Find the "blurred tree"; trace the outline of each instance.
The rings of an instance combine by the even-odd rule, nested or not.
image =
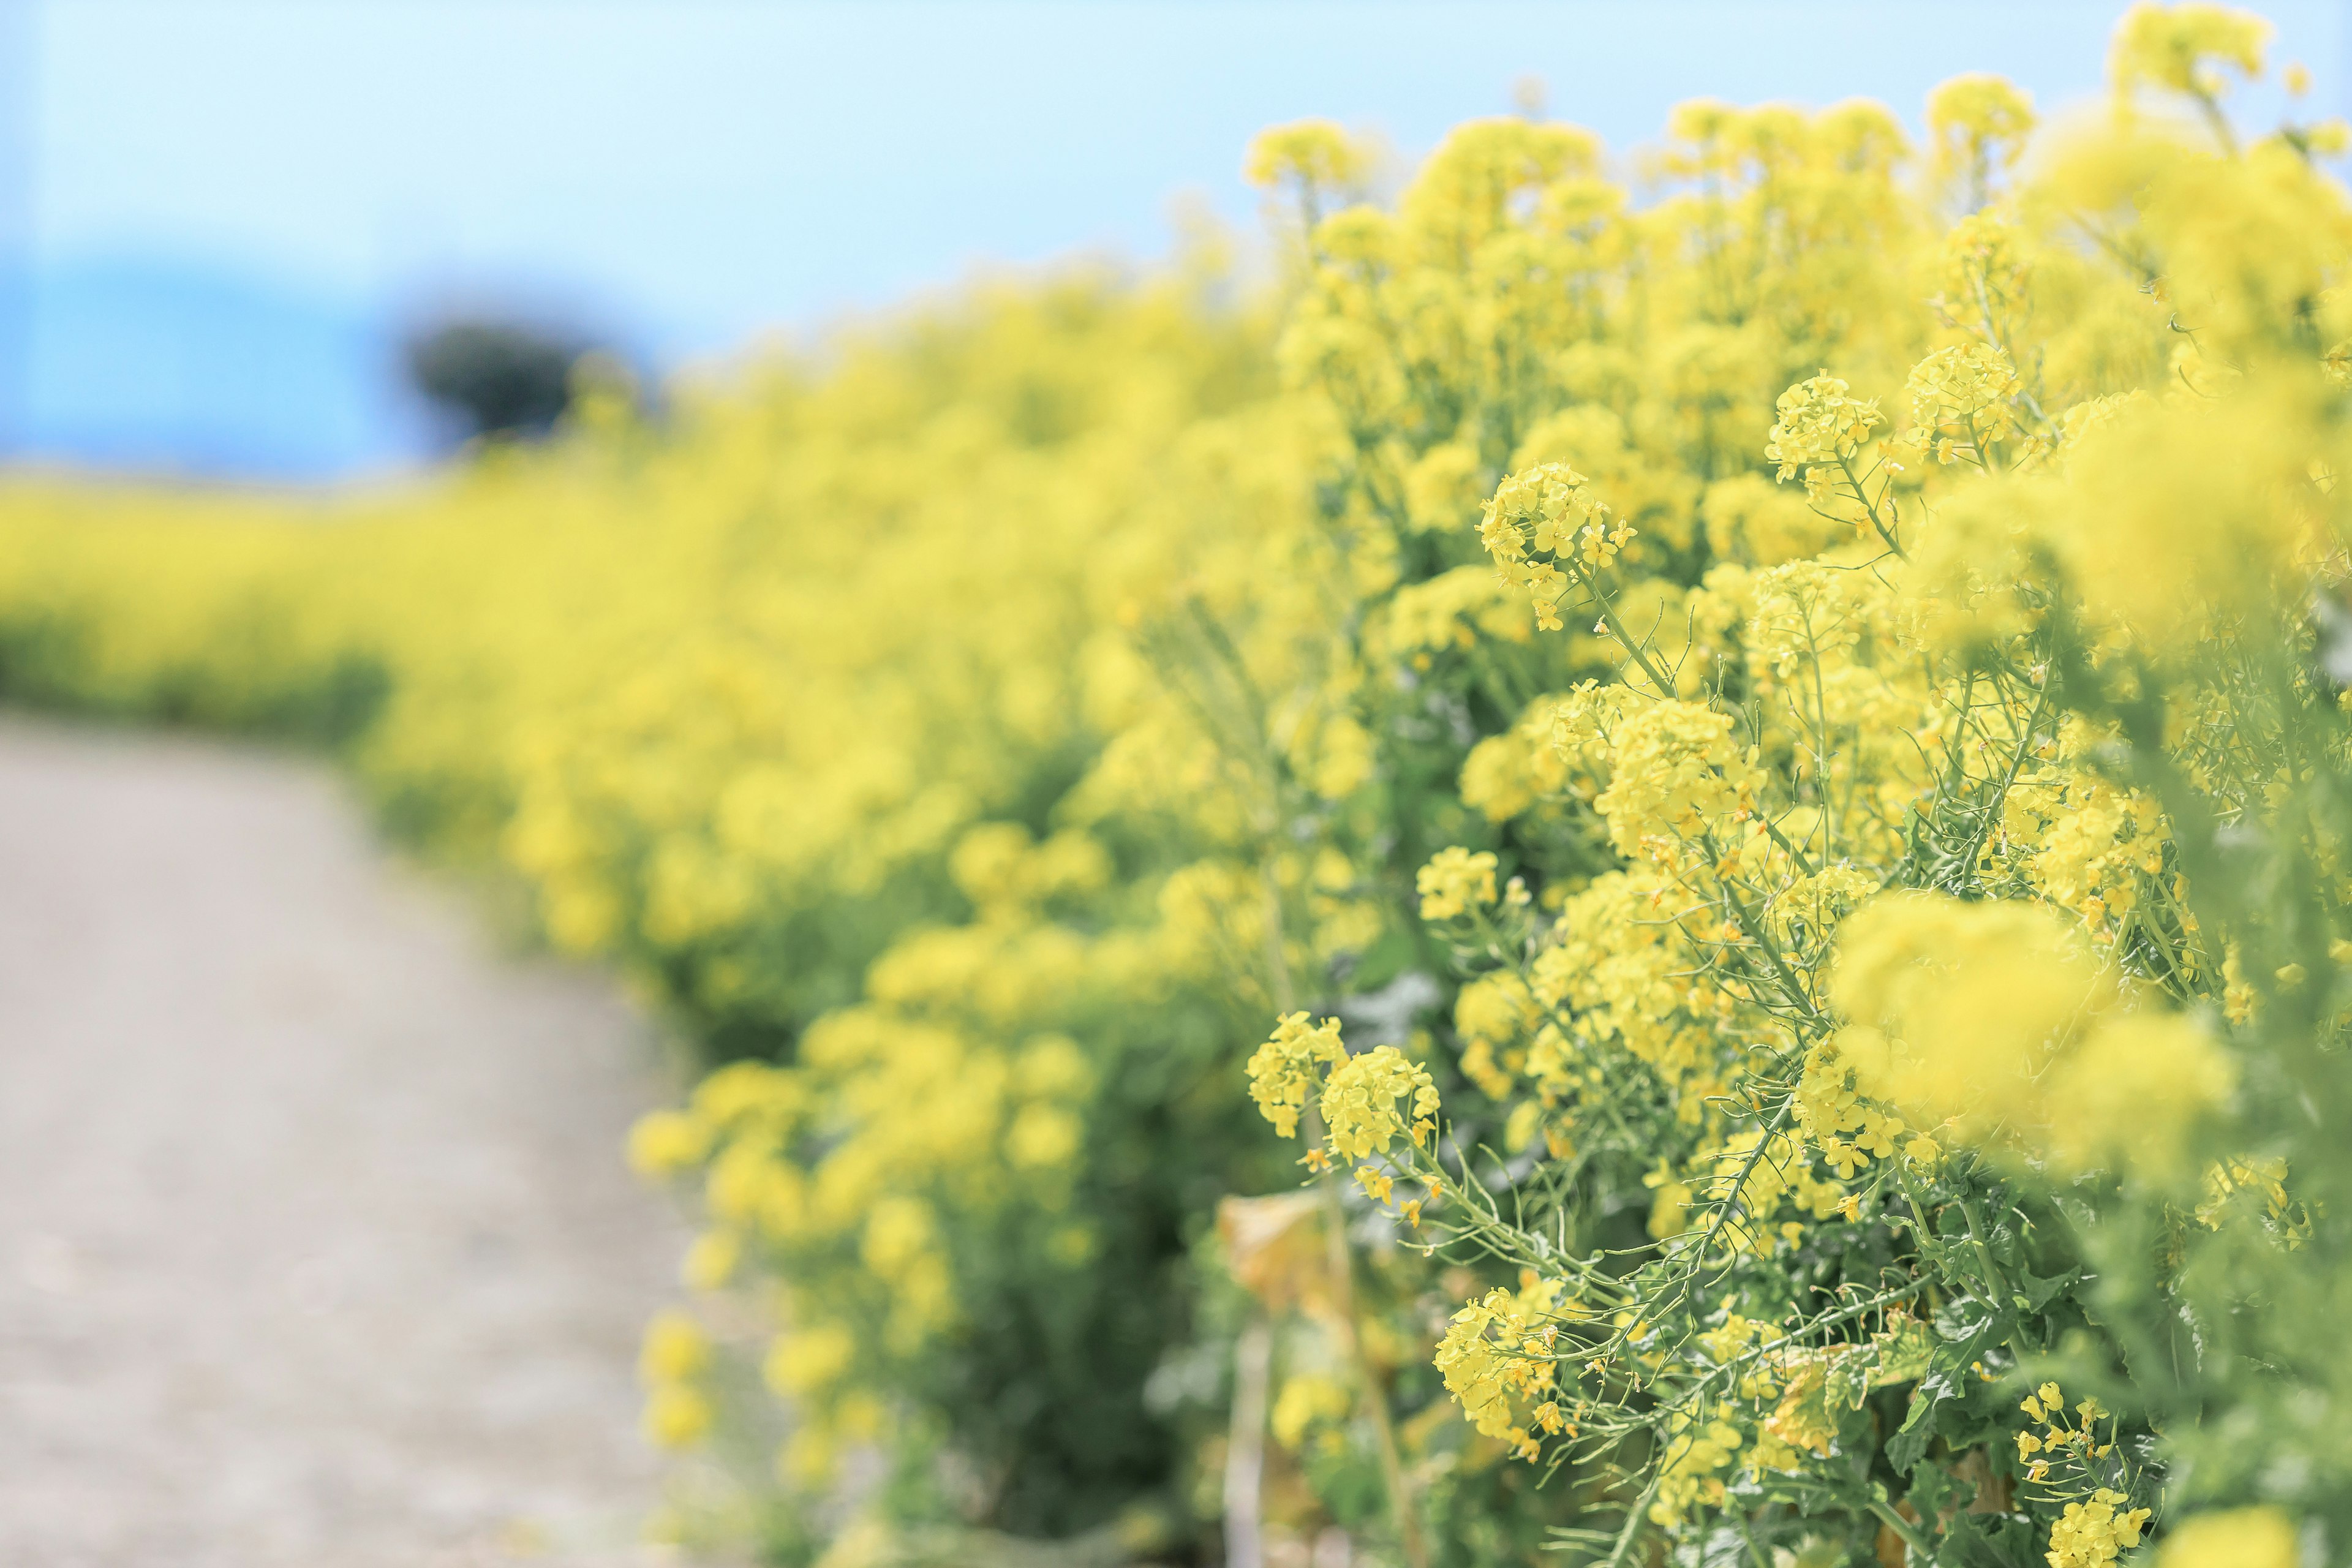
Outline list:
[[[411,339],[404,353],[408,378],[418,394],[461,426],[467,436],[544,436],[571,405],[573,368],[585,350],[581,342],[533,326],[459,319],[425,330]]]

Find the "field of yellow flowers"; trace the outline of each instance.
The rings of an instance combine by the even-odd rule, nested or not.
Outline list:
[[[337,746],[398,834],[527,891],[549,942],[613,963],[699,1047],[709,1070],[688,1102],[637,1127],[632,1159],[699,1205],[682,1302],[646,1333],[647,1428],[737,1483],[682,1490],[674,1533],[751,1532],[781,1562],[1013,1562],[1038,1538],[1073,1539],[1055,1562],[1301,1563],[1318,1536],[1403,1568],[1574,1560],[1704,1568],[2089,1568],[2155,1552],[2168,1568],[2318,1568],[2352,1544],[2352,541],[2336,475],[2352,456],[2352,201],[2318,163],[2346,147],[2332,121],[2242,132],[2225,95],[2265,69],[2266,26],[2222,6],[2141,5],[2117,27],[2105,103],[2051,129],[2002,81],[1960,77],[1931,98],[1923,147],[1883,108],[1681,107],[1631,184],[1588,133],[1518,118],[1461,126],[1385,205],[1363,149],[1322,122],[1270,130],[1249,151],[1286,269],[1261,298],[1202,254],[1144,283],[1085,274],[1002,286],[678,393],[658,425],[593,384],[566,435],[394,493],[319,505],[18,484],[0,517],[0,685],[18,701],[305,735]]]

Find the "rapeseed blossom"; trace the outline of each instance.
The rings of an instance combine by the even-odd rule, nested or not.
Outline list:
[[[1434,1130],[1439,1097],[1430,1072],[1411,1063],[1392,1047],[1383,1046],[1346,1058],[1329,1071],[1322,1090],[1320,1108],[1332,1148],[1349,1161],[1361,1161],[1384,1155],[1398,1138],[1408,1138],[1415,1144],[1426,1142]]]
[[[1422,918],[1430,921],[1450,920],[1493,903],[1497,897],[1495,881],[1496,860],[1492,852],[1471,852],[1455,846],[1442,850],[1415,874]]]
[[[2170,1530],[2162,1543],[2159,1561],[2168,1568],[2293,1568],[2303,1560],[2293,1521],[2274,1507],[2212,1510],[2193,1515]]]
[[[2068,1502],[2059,1521],[2053,1528],[2046,1559],[2051,1568],[2098,1568],[2116,1560],[2120,1552],[2138,1546],[2142,1529],[2152,1514],[2151,1509],[2117,1510],[2126,1500],[2124,1495],[2104,1488],[2095,1489],[2087,1500]]]
[[[801,1519],[861,1446],[883,1447],[893,1478],[860,1551],[985,1555],[939,1521],[1064,1535],[1164,1507],[1181,1558],[1255,1487],[1264,1531],[1297,1548],[1343,1524],[1365,1557],[1498,1566],[1569,1540],[1603,1561],[2108,1563],[2137,1550],[2278,1568],[2352,1529],[2336,1336],[2352,1174],[2340,1152],[2347,985],[2346,369],[2352,353],[2352,205],[2316,161],[2340,136],[2323,123],[2247,132],[2223,90],[2263,68],[2256,18],[2191,4],[2135,6],[2117,30],[2106,110],[2041,129],[2021,90],[1976,76],[1932,95],[1925,154],[1883,106],[1678,108],[1636,201],[1589,133],[1527,117],[1463,126],[1383,205],[1369,149],[1328,121],[1274,128],[1245,156],[1281,235],[1282,287],[1240,305],[1205,255],[1161,284],[1082,278],[987,287],[923,318],[680,390],[660,428],[604,405],[544,452],[502,451],[319,530],[280,502],[19,489],[0,553],[0,674],[23,696],[329,737],[403,830],[519,883],[551,943],[609,961],[721,1068],[631,1135],[631,1161],[693,1206],[692,1315],[647,1334],[648,1428],[719,1460],[788,1423],[753,1468]],[[1270,1218],[1210,1239],[1215,1205],[1239,1193]],[[906,615],[908,561],[953,583]]]
[[[1848,383],[1823,371],[1783,391],[1776,404],[1777,417],[1764,449],[1765,458],[1777,465],[1777,477],[1784,480],[1801,478],[1811,493],[1823,494],[1832,480],[1832,472],[1852,463],[1874,429],[1885,423],[1875,401],[1852,398]]]

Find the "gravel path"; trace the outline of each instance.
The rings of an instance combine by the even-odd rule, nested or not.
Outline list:
[[[593,976],[491,953],[455,895],[386,860],[323,768],[187,741],[104,734],[0,721],[0,1563],[58,1568],[415,1568],[415,1564],[624,1564],[651,1560],[635,1539],[654,1496],[655,1463],[637,1438],[633,1365],[637,1326],[667,1290],[681,1241],[674,1217],[620,1165],[623,1129],[663,1088],[646,1031]]]

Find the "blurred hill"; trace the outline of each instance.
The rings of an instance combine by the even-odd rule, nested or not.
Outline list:
[[[100,257],[43,269],[13,290],[24,348],[9,402],[19,411],[16,446],[50,462],[209,476],[306,479],[337,477],[417,459],[429,449],[429,423],[400,384],[397,343],[375,314],[361,305],[256,274],[161,259]]]
[[[0,447],[41,464],[204,479],[299,482],[352,479],[425,461],[483,429],[543,430],[562,410],[570,362],[594,339],[566,325],[563,311],[533,312],[497,299],[458,297],[405,310],[349,298],[230,266],[104,255],[0,281]],[[523,385],[485,388],[475,382],[520,373]],[[509,416],[498,415],[500,395],[523,401]],[[417,354],[436,342],[442,352],[429,364]],[[470,402],[489,395],[488,416]]]

